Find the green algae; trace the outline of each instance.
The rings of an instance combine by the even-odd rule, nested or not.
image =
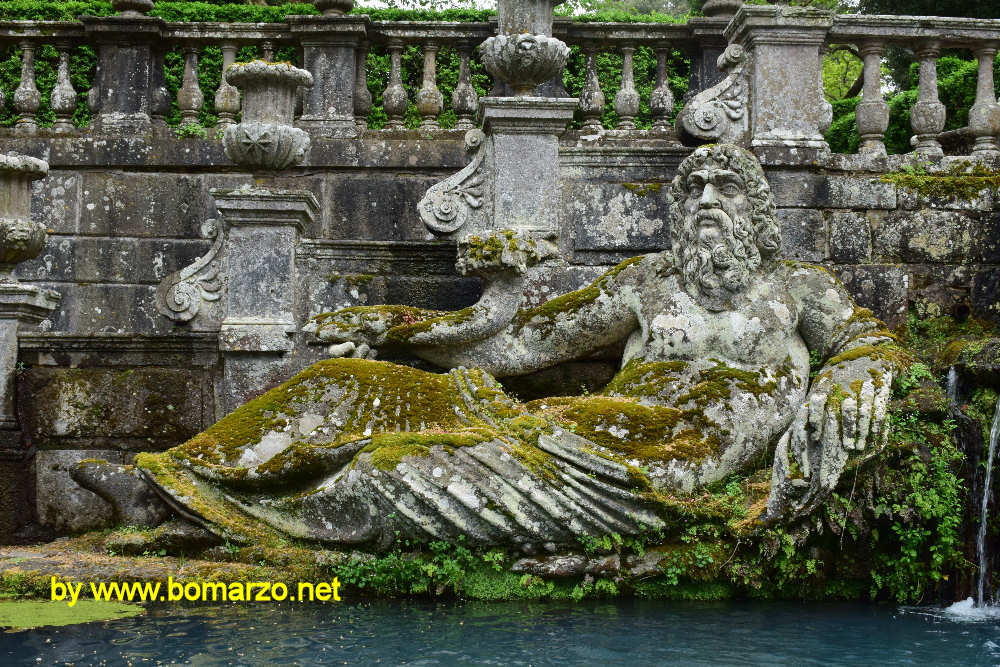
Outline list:
[[[0,627],[17,630],[45,627],[64,626],[134,617],[145,613],[144,608],[139,605],[89,599],[80,599],[71,608],[66,602],[29,600],[9,601],[0,601]]]

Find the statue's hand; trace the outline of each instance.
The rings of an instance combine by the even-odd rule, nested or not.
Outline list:
[[[892,373],[887,364],[866,356],[823,368],[813,383],[806,400],[797,412],[791,425],[778,442],[772,471],[771,492],[766,513],[760,520],[767,522],[807,515],[826,499],[836,486],[850,454],[855,451],[863,458],[873,455],[886,438],[885,422],[891,389]]]
[[[350,307],[335,312],[318,315],[312,319],[305,329],[313,332],[321,341],[333,343],[329,349],[331,355],[339,357],[346,356],[369,358],[374,356],[373,348],[381,342],[386,331],[395,323],[393,314],[379,307]]]

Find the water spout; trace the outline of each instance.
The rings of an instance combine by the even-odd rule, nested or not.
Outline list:
[[[991,486],[991,480],[994,456],[1000,432],[1000,400],[998,400],[990,433],[987,464],[981,508],[980,522],[977,537],[978,573],[976,607],[984,607],[984,583],[987,564],[986,559],[985,541],[986,537],[988,503]]]

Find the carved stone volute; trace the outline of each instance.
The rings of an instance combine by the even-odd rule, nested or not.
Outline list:
[[[688,144],[698,144],[711,142],[745,144],[749,138],[747,113],[748,95],[748,83],[745,68],[745,55],[742,46],[731,44],[718,59],[718,68],[727,74],[723,80],[691,98],[679,114],[676,126],[683,141]]]

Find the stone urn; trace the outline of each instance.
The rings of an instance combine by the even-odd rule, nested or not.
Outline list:
[[[311,143],[307,132],[292,126],[298,86],[313,86],[313,77],[309,72],[286,63],[255,61],[234,64],[225,71],[226,81],[242,91],[242,121],[225,129],[223,143],[226,155],[236,164],[249,168],[282,169],[301,163]]]
[[[45,226],[31,219],[31,182],[46,176],[49,165],[43,160],[16,154],[0,154],[0,283],[16,283],[12,273],[17,264],[37,256],[43,248],[47,238]]]
[[[548,36],[532,34],[500,34],[484,41],[479,47],[482,61],[488,72],[496,78],[506,81],[512,88],[515,96],[530,96],[535,86],[551,79],[564,69],[570,52],[569,46],[559,40]]]
[[[323,16],[340,16],[350,12],[354,5],[354,0],[312,0],[312,4],[321,12]]]
[[[112,0],[112,7],[120,16],[135,17],[144,15],[153,9],[154,5],[153,0]]]

